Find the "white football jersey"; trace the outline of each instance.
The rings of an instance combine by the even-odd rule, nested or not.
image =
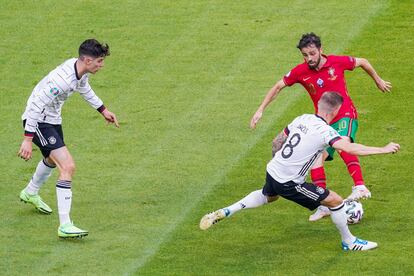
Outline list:
[[[84,74],[80,79],[77,79],[77,74],[75,66],[76,58],[73,58],[66,61],[53,70],[37,84],[27,102],[27,105],[24,113],[21,119],[26,120],[25,131],[34,133],[37,127],[37,123],[61,124],[62,120],[61,115],[61,109],[66,99],[74,93],[74,91],[78,91],[81,95],[93,108],[97,109],[103,105],[102,101],[94,92],[88,82],[88,74]]]
[[[267,165],[267,171],[274,179],[280,183],[284,183],[290,181],[297,183],[304,183],[309,170],[325,148],[331,145],[340,138],[338,132],[326,123],[325,119],[313,114],[306,114],[296,118],[285,128],[285,132],[288,136],[286,141],[280,150],[276,153],[274,157]]]

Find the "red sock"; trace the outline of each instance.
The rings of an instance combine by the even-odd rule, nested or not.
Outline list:
[[[311,169],[311,178],[313,183],[317,186],[326,189],[326,178],[325,174],[324,167],[317,167],[319,168]]]
[[[354,183],[355,186],[362,185],[364,185],[364,182],[360,165],[358,157],[342,151],[340,154],[341,158],[342,158],[346,165],[350,175],[353,179]]]

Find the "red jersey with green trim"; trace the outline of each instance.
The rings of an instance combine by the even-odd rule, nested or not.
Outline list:
[[[300,83],[308,92],[314,104],[316,114],[317,112],[317,103],[324,92],[328,91],[332,91],[340,93],[344,100],[338,114],[333,120],[331,124],[344,117],[347,117],[355,119],[357,118],[357,112],[348,93],[344,76],[344,71],[348,70],[352,71],[355,67],[355,58],[350,56],[337,56],[333,55],[325,56],[326,62],[320,70],[310,69],[306,62],[298,65],[282,78],[287,86],[291,86],[296,83]]]

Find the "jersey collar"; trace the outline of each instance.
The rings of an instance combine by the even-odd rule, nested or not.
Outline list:
[[[77,80],[78,80],[82,79],[79,77],[76,65],[77,63],[77,59],[74,64],[75,75]]]
[[[325,119],[320,116],[316,114],[315,115],[316,117],[321,119],[322,120],[327,124],[328,124]]]
[[[327,56],[323,54],[322,55],[326,60],[325,64],[322,66],[320,70],[323,68],[330,67],[331,65],[331,61],[329,57],[330,56]]]

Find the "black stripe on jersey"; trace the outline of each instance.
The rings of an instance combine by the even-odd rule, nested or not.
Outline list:
[[[290,132],[287,126],[286,128],[285,126],[284,133],[288,136]]]
[[[32,107],[29,109],[29,113],[28,116],[29,118],[33,119],[35,118],[30,117],[30,113],[34,113],[40,115],[41,113],[41,109],[36,109]]]
[[[40,110],[42,109],[34,102],[31,103]]]
[[[69,73],[67,73],[63,65],[61,68],[63,72],[67,75],[69,75]]]
[[[54,99],[50,97],[48,93],[44,90],[42,88],[42,93],[43,91],[44,95],[48,96],[46,97],[52,100]],[[40,98],[41,98],[41,97],[40,96]]]
[[[329,141],[329,145],[331,146],[336,142],[342,138],[339,136],[338,136],[334,138]]]
[[[56,72],[59,77],[65,82],[68,87],[70,83],[67,82],[66,78],[62,77],[59,73],[60,72]]]
[[[43,100],[42,97],[38,97],[39,100],[45,105],[49,104]]]
[[[88,101],[91,99],[95,97],[97,95],[92,95],[91,97],[87,98],[84,99]]]
[[[82,94],[86,94],[90,92],[92,89],[91,87],[88,91],[84,92],[82,92]]]
[[[305,163],[305,164],[299,172],[299,175],[302,176],[306,175],[306,174],[308,170],[312,165],[316,158],[318,157],[319,153],[320,152],[318,152],[314,154],[309,161]]]

